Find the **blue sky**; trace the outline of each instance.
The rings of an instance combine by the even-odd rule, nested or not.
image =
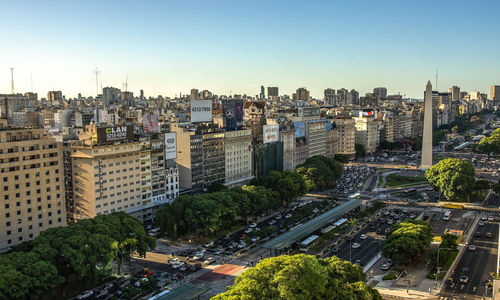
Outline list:
[[[25,93],[32,90],[44,98],[49,90],[60,90],[68,97],[75,97],[79,92],[86,96],[94,96],[96,92],[94,68],[101,70],[99,87],[113,86],[121,88],[128,74],[128,87],[136,96],[142,88],[146,96],[161,95],[173,97],[181,93],[189,93],[191,88],[207,89],[217,94],[258,94],[261,86],[278,86],[281,94],[291,95],[299,87],[308,87],[313,97],[322,97],[324,88],[355,88],[361,96],[379,86],[386,86],[389,94],[399,93],[421,99],[428,79],[435,85],[436,68],[439,72],[438,90],[445,92],[450,85],[460,86],[462,90],[489,93],[490,84],[500,85],[500,17],[500,1],[257,1],[1,1],[2,23],[0,33],[0,93],[10,93],[10,66],[14,67],[15,92]]]

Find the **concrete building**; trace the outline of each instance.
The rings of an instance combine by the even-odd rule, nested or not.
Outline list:
[[[354,119],[346,117],[341,118],[337,116],[334,120],[338,134],[338,141],[339,139],[338,148],[338,154],[342,154],[354,158],[356,153],[355,149],[356,137],[356,127]]]
[[[500,101],[500,86],[498,85],[492,85],[490,88],[490,95],[489,99],[496,102]]]
[[[326,133],[326,151],[325,156],[329,158],[334,158],[335,156],[338,152],[338,146],[339,142],[338,131],[336,128],[332,128],[332,130],[327,130]]]
[[[0,208],[2,219],[0,223],[0,252],[4,252],[14,246],[33,239],[46,229],[66,225],[65,196],[64,192],[62,151],[61,144],[56,142],[54,138],[50,137],[47,131],[42,129],[6,129],[6,120],[0,120],[0,164],[2,188],[2,204]]]
[[[62,91],[49,91],[47,94],[47,101],[63,101]]]
[[[355,122],[355,130],[356,128],[355,136],[355,140],[357,144],[363,145],[366,152],[374,153],[377,149],[378,133],[378,127],[376,119],[373,117],[352,117]]]
[[[305,123],[305,129],[307,143],[309,148],[308,153],[308,157],[319,155],[326,156],[326,121],[323,119],[317,119],[315,120],[308,120],[304,121]]]
[[[293,100],[299,100],[308,101],[310,96],[310,95],[309,91],[305,88],[303,88],[303,87],[296,90],[296,99]]]
[[[190,94],[190,98],[191,100],[195,100],[199,99],[199,94],[198,89],[193,89],[195,88],[191,89]]]
[[[102,101],[104,105],[108,106],[110,105],[119,103],[121,99],[121,90],[117,88],[111,87],[104,87],[103,90]]]
[[[373,96],[378,98],[381,99],[386,99],[387,97],[387,89],[384,87],[378,87],[373,89]]]
[[[267,87],[268,94],[268,98],[279,97],[279,91],[278,87]]]
[[[21,111],[25,108],[31,107],[31,102],[29,98],[21,94],[0,94],[0,117],[6,118],[9,124],[12,122],[12,113]]]
[[[225,155],[225,185],[229,188],[237,186],[242,186],[250,183],[250,180],[253,179],[252,164],[252,141],[251,130],[247,129],[242,130],[228,131],[224,134],[225,143],[224,141]]]
[[[42,109],[41,112],[43,120],[43,126],[46,128],[55,128],[55,114],[57,111],[57,109],[53,108],[48,108],[46,109]]]
[[[449,88],[449,94],[451,94],[451,100],[460,100],[461,98],[460,87],[456,86],[453,86]]]
[[[433,98],[434,94],[432,91],[432,86],[430,81],[427,82],[424,103],[424,122],[423,133],[421,165],[420,168],[427,169],[431,167],[433,163],[433,147],[432,143],[433,131],[433,117],[428,117],[433,115],[434,99]]]
[[[294,164],[294,160],[296,141],[296,134],[294,124],[290,121],[286,121],[288,122],[283,122],[278,125],[280,125],[279,130],[279,138],[283,145],[283,169],[293,171],[295,170]]]

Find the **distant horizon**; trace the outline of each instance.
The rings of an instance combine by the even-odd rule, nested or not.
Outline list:
[[[217,0],[209,2],[197,0],[187,2],[169,1],[95,1],[75,2],[26,0],[21,2],[11,2],[3,6],[3,27],[8,28],[0,37],[0,58],[0,94],[11,94],[10,67],[14,67],[14,93],[36,92],[42,99],[50,91],[60,91],[69,98],[76,98],[79,92],[85,97],[96,96],[96,67],[101,72],[98,82],[99,88],[108,86],[122,89],[128,75],[128,89],[136,95],[142,88],[146,97],[161,95],[172,98],[181,94],[189,94],[191,89],[206,90],[219,95],[245,94],[252,97],[260,93],[260,86],[278,86],[281,95],[291,95],[300,87],[306,87],[314,99],[322,99],[324,89],[355,89],[362,97],[377,87],[386,87],[389,95],[400,94],[407,98],[422,99],[427,81],[431,80],[434,91],[447,92],[450,86],[459,86],[463,91],[489,94],[490,85],[500,85],[500,62],[496,49],[500,48],[500,40],[493,38],[500,34],[500,21],[495,14],[500,8],[500,2],[432,1],[405,2],[390,0],[379,2],[366,1],[346,2],[308,1],[242,1],[236,2]],[[480,10],[480,22],[472,22],[461,17]],[[436,70],[440,71],[436,89]]]

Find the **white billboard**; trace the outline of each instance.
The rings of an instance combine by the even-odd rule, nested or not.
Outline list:
[[[176,140],[176,133],[166,133],[165,136],[165,159],[174,159],[177,157]]]
[[[191,114],[191,122],[207,122],[212,121],[212,101],[210,100],[191,100],[190,102],[191,106],[190,110]]]
[[[264,125],[263,128],[263,142],[265,143],[278,142],[279,140],[279,126],[278,124],[274,124],[272,125]]]

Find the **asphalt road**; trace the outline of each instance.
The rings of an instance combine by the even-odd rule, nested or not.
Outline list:
[[[481,237],[474,237],[470,244],[477,246],[475,251],[466,250],[457,266],[452,276],[455,285],[447,285],[442,295],[444,297],[467,299],[474,299],[475,296],[482,296],[486,295],[485,288],[485,281],[491,278],[489,274],[495,272],[497,264],[498,232],[498,224],[490,222],[486,222],[485,226],[478,227],[476,231],[481,233]],[[459,279],[463,274],[469,277],[469,283],[460,283]],[[492,238],[485,238],[488,232],[492,233]],[[487,295],[491,296],[491,290],[489,290]]]

